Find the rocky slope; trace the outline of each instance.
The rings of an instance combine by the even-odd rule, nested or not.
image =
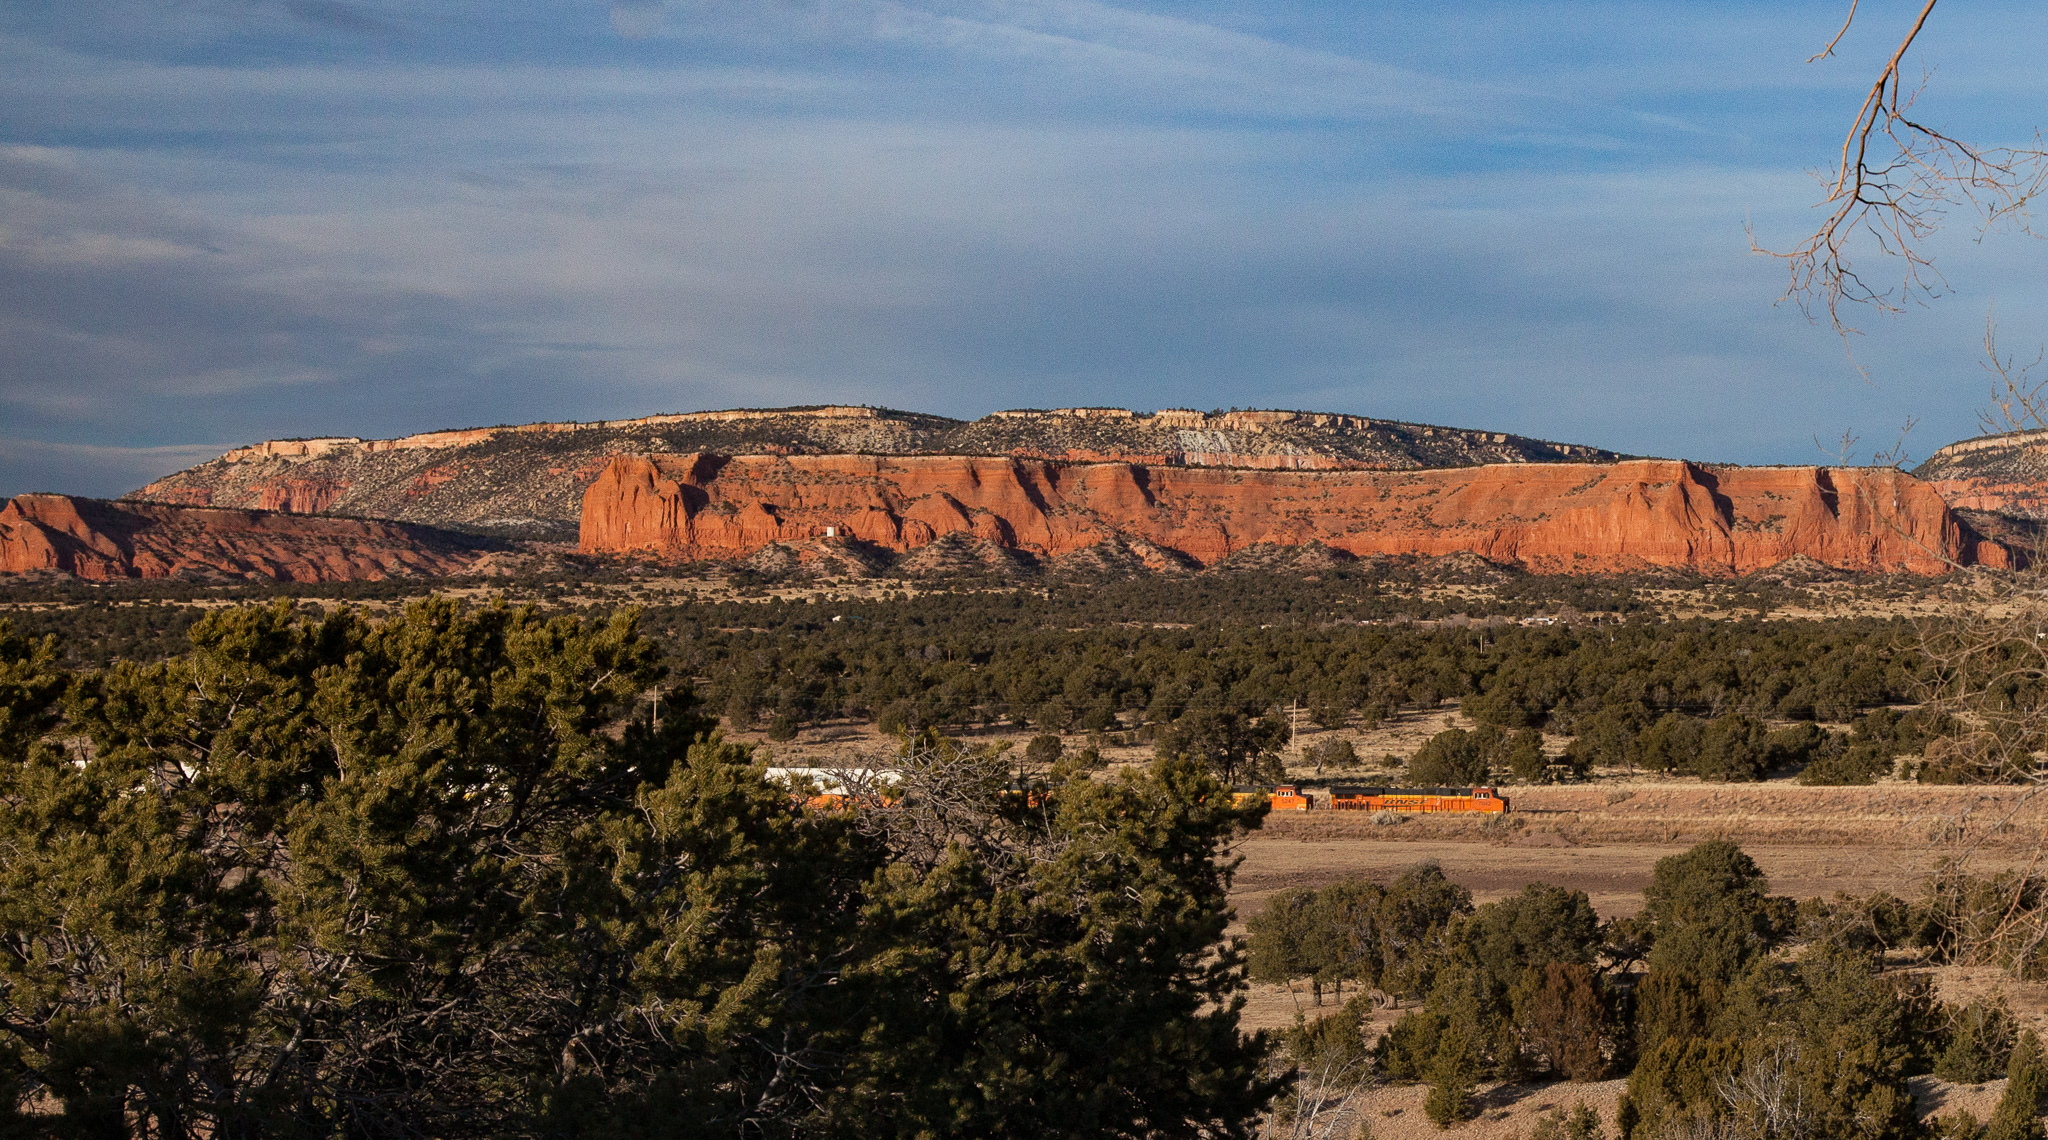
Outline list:
[[[579,539],[584,553],[641,555],[678,560],[746,558],[776,544],[847,538],[891,551],[913,551],[958,534],[1047,561],[1092,551],[1114,560],[1181,561],[1207,567],[1251,548],[1320,545],[1353,555],[1469,553],[1542,572],[1683,568],[1714,575],[1744,574],[1801,556],[1840,570],[1939,573],[1952,564],[2008,564],[2013,553],[1960,521],[1930,484],[1884,469],[1706,467],[1680,461],[1644,460],[1412,470],[1267,470],[967,456],[745,455],[697,454],[618,457],[606,465],[584,495]]]
[[[1937,451],[1914,471],[1915,475],[1934,484],[1952,506],[1962,510],[1991,512],[2020,519],[2048,520],[2048,430],[1989,435],[1953,443]]]
[[[0,574],[59,572],[97,580],[132,578],[270,579],[293,582],[376,580],[397,576],[438,576],[466,571],[501,544],[419,526],[348,518],[306,516],[273,512],[104,501],[49,494],[17,495],[0,510]]]
[[[1147,415],[1114,408],[1002,412],[971,422],[863,406],[690,413],[594,423],[550,423],[429,433],[392,440],[333,438],[265,442],[168,476],[126,496],[136,501],[379,517],[509,537],[568,540],[576,537],[584,491],[614,455],[699,452],[729,455],[954,455],[1126,461],[1154,467],[1227,467],[1257,469],[1416,469],[1496,463],[1605,462],[1618,457],[1597,449],[1481,432],[1320,413],[1163,411]]]

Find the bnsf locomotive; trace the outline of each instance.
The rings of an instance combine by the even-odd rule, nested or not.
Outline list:
[[[1428,813],[1457,812],[1503,813],[1510,809],[1508,800],[1491,787],[1427,788],[1403,788],[1334,786],[1329,789],[1330,807],[1337,810],[1392,811]],[[1280,785],[1270,790],[1241,786],[1233,790],[1233,800],[1239,805],[1264,799],[1274,811],[1305,811],[1314,809],[1314,801],[1298,785]]]
[[[1331,788],[1331,805],[1335,810],[1394,811],[1430,813],[1447,812],[1505,813],[1509,808],[1508,800],[1491,787],[1447,788],[1402,788],[1337,786]]]

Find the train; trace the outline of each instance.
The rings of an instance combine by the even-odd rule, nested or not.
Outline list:
[[[1237,786],[1232,793],[1233,805],[1240,807],[1264,798],[1272,810],[1279,811],[1299,810],[1304,811],[1312,809],[1312,800],[1296,785],[1279,785],[1270,790],[1249,786]]]
[[[1510,810],[1509,800],[1492,787],[1454,787],[1408,788],[1333,786],[1330,790],[1331,805],[1334,810],[1391,811],[1426,813],[1468,812],[1504,813]]]
[[[1452,787],[1406,788],[1337,785],[1329,788],[1330,810],[1378,811],[1383,810],[1422,813],[1504,813],[1510,810],[1509,800],[1492,787]],[[1273,811],[1305,811],[1314,809],[1316,803],[1300,786],[1283,784],[1267,789],[1241,786],[1233,790],[1233,802],[1241,806],[1264,798]]]
[[[893,807],[899,804],[904,791],[900,772],[866,769],[770,768],[768,779],[789,788],[793,799],[811,809],[829,811],[863,807]],[[1410,812],[1415,813],[1504,813],[1510,810],[1510,801],[1491,786],[1407,788],[1335,785],[1327,787],[1329,810]],[[1232,789],[1232,800],[1237,806],[1264,801],[1273,812],[1316,811],[1316,799],[1300,784],[1281,784],[1270,787],[1239,786]],[[1013,785],[998,793],[1007,804],[1037,808],[1049,802],[1050,790],[1041,786]]]

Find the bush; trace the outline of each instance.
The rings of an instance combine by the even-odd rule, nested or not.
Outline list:
[[[1534,972],[1516,1002],[1516,1021],[1556,1074],[1575,1082],[1602,1080],[1606,1067],[1603,1040],[1607,1035],[1607,1011],[1590,965],[1553,961]]]
[[[1035,767],[1048,768],[1060,761],[1064,754],[1064,747],[1061,737],[1055,734],[1045,733],[1034,736],[1028,743],[1025,749],[1025,761]]]
[[[1438,733],[1428,740],[1409,763],[1409,779],[1419,786],[1467,786],[1485,784],[1499,731],[1484,729],[1474,732],[1451,728]]]
[[[2042,1044],[2032,1031],[2026,1031],[2020,1037],[2008,1063],[2008,1084],[1983,1134],[1983,1140],[2042,1140],[2044,1132],[2040,1119],[2041,1098],[2048,1087],[2048,1062],[2044,1062]]]
[[[1640,758],[1644,766],[1659,771],[1670,773],[1690,771],[1700,748],[1700,739],[1703,726],[1699,720],[1676,713],[1666,713],[1639,737]]]
[[[1359,758],[1351,741],[1331,737],[1318,742],[1308,750],[1308,757],[1320,770],[1326,767],[1335,768],[1350,768],[1358,765]]]
[[[1475,1041],[1471,1041],[1462,1027],[1453,1025],[1444,1031],[1425,1073],[1430,1088],[1424,1102],[1425,1115],[1441,1129],[1476,1115],[1471,1101],[1480,1070]]]
[[[1501,748],[1503,763],[1516,778],[1528,782],[1538,782],[1547,776],[1548,759],[1544,753],[1541,734],[1533,729],[1524,729],[1511,734]]]
[[[1817,749],[1811,754],[1799,778],[1801,784],[1815,786],[1867,785],[1892,772],[1895,763],[1881,749],[1867,742],[1844,742],[1832,737],[1824,747]]]
[[[1697,751],[1690,764],[1680,769],[1705,779],[1725,781],[1754,781],[1762,778],[1769,768],[1769,756],[1766,746],[1768,733],[1761,721],[1736,712],[1709,721],[1699,733]]]
[[[2002,1002],[1977,1001],[1951,1011],[1947,1029],[1948,1043],[1936,1061],[1933,1070],[1935,1076],[1952,1083],[1978,1084],[2003,1076],[2016,1043],[2015,1022]]]
[[[1608,705],[1590,716],[1580,717],[1575,725],[1577,736],[1567,753],[1575,767],[1581,770],[1595,766],[1632,769],[1644,762],[1639,738],[1650,721],[1639,703]]]
[[[1310,1021],[1297,1018],[1297,1024],[1284,1035],[1284,1045],[1298,1067],[1338,1072],[1361,1070],[1369,1061],[1373,1053],[1365,1038],[1362,1025],[1372,1011],[1372,1002],[1369,996],[1362,994],[1346,1002],[1339,1012]]]

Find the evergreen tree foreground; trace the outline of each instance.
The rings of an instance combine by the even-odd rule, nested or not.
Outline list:
[[[1267,1041],[1238,1028],[1243,958],[1226,938],[1227,844],[1257,823],[1195,759],[1164,759],[1145,772],[1098,780],[1080,766],[1027,811],[992,788],[955,784],[939,831],[911,827],[931,815],[806,812],[675,692],[651,715],[663,667],[629,614],[596,623],[433,599],[380,622],[346,609],[314,621],[280,607],[222,611],[195,625],[186,655],[72,677],[59,669],[57,645],[0,636],[0,1133],[82,1137],[444,1137],[1247,1136],[1281,1082],[1266,1075]]]

